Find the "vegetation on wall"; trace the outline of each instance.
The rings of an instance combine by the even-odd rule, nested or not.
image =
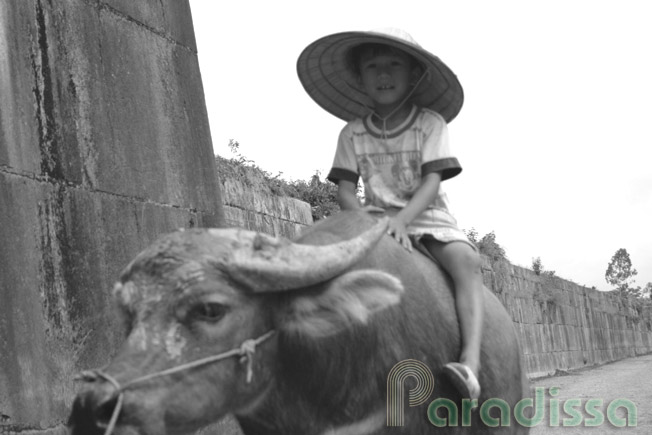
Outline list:
[[[338,212],[340,208],[337,200],[337,186],[322,179],[319,170],[308,180],[288,181],[282,178],[282,172],[274,175],[261,168],[253,161],[240,154],[240,144],[234,140],[230,140],[229,147],[235,157],[227,158],[216,155],[215,160],[220,177],[240,180],[247,187],[255,188],[260,191],[275,195],[294,198],[305,202],[311,205],[313,221],[318,221]]]
[[[503,261],[509,261],[507,257],[505,249],[497,243],[494,231],[489,232],[482,237],[480,237],[475,228],[471,228],[471,230],[463,230],[469,240],[475,244],[480,252],[488,257],[492,263]]]
[[[553,270],[546,270],[540,257],[537,257],[532,259],[532,263],[531,268],[534,272],[535,274],[539,276],[550,277],[554,277],[557,273]]]
[[[652,282],[648,282],[643,288],[641,291],[641,296],[650,299],[652,299]]]

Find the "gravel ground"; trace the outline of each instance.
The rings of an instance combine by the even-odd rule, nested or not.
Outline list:
[[[652,435],[652,354],[623,360],[598,367],[576,371],[563,375],[533,380],[531,384],[533,388],[540,387],[545,389],[546,414],[543,422],[531,429],[530,435],[547,435],[552,434],[567,435],[594,434]],[[636,426],[616,427],[609,423],[607,410],[610,403],[619,398],[629,399],[637,408]],[[564,403],[570,399],[579,399],[582,404],[575,409],[582,410],[583,420],[577,427],[563,426],[563,420],[571,417],[563,411]],[[603,404],[595,407],[604,417],[604,424],[593,427],[585,426],[586,420],[592,417],[585,410],[586,402],[592,399],[603,399]],[[559,387],[559,392],[554,398],[559,400],[559,427],[552,427],[549,423],[551,399],[549,392],[552,387]],[[627,415],[621,407],[616,415],[622,417]]]

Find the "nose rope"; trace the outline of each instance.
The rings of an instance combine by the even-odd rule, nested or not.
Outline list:
[[[240,356],[240,363],[247,362],[246,382],[249,383],[253,380],[253,357],[257,346],[272,336],[276,331],[271,330],[255,339],[249,339],[244,341],[239,348],[232,349],[226,352],[200,359],[164,370],[133,379],[125,384],[121,385],[115,378],[101,370],[83,371],[75,380],[94,381],[99,377],[111,383],[118,395],[116,404],[113,411],[110,421],[106,428],[104,435],[110,435],[112,434],[122,407],[124,396],[124,391],[131,386],[148,381],[155,378],[167,376],[176,373],[223,360],[231,357]]]
[[[382,123],[381,136],[385,142],[388,140],[386,124],[387,126],[387,120],[393,115],[401,108],[404,106],[404,105],[414,93],[425,77],[429,75],[429,70],[426,69],[421,75],[419,79],[414,83],[411,88],[407,95],[403,98],[396,108],[392,110],[389,114],[382,118],[377,112],[373,111],[372,110],[372,114],[378,118]]]
[[[387,137],[386,121],[404,105],[414,93],[425,78],[430,75],[430,69],[425,69],[425,70],[411,88],[407,95],[403,99],[397,107],[385,117],[381,117],[377,112],[376,114],[374,107],[368,104],[360,98],[358,97],[359,89],[350,85],[346,80],[344,82],[352,91],[349,96],[356,100],[360,104],[368,109],[372,115],[376,116],[382,123],[381,137],[386,141]]]
[[[366,103],[363,99],[358,97],[359,92],[360,94],[360,89],[356,87],[351,85],[348,81],[344,80],[344,84],[351,89],[351,94],[350,92],[349,97],[357,101],[360,105],[365,107],[374,115],[383,122],[383,127],[385,127],[385,123],[388,118],[393,115],[396,111],[402,107],[417,89],[421,83],[426,77],[430,76],[430,70],[426,69],[419,78],[414,84],[408,93],[403,99],[399,105],[388,115],[384,118],[377,114],[373,106]]]

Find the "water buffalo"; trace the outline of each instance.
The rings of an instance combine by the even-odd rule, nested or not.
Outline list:
[[[167,234],[139,255],[127,266],[113,292],[129,331],[123,348],[105,370],[86,372],[69,421],[73,434],[173,434],[189,432],[233,413],[246,435],[330,435],[458,433],[524,433],[528,430],[511,419],[509,425],[490,427],[479,409],[467,413],[472,421],[462,422],[462,400],[440,372],[442,365],[459,357],[460,339],[450,279],[431,261],[417,251],[410,253],[385,233],[386,221],[361,212],[344,212],[312,227],[292,243],[242,229],[194,229]],[[514,327],[510,318],[496,297],[486,290],[481,374],[482,394],[480,404],[490,398],[503,400],[509,412],[527,391]],[[405,389],[390,397],[390,371],[404,361],[413,361],[433,373],[434,381],[424,387],[425,372],[406,371]],[[457,425],[434,426],[428,412],[435,400],[451,399],[446,403],[460,412]],[[410,406],[405,398],[420,388],[423,393],[418,406]],[[442,408],[437,411],[440,419],[449,414]]]

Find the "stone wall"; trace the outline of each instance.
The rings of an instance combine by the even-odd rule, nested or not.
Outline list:
[[[537,276],[533,271],[506,263],[493,263],[493,267],[485,257],[483,272],[485,284],[497,295],[511,315],[519,335],[529,378],[534,378],[552,374],[559,370],[563,371],[601,364],[652,352],[652,305],[621,296],[614,292],[599,292],[556,277]]]
[[[224,178],[220,182],[225,220],[228,226],[235,226],[272,235],[291,239],[298,235],[302,228],[313,223],[310,205],[302,201],[292,198],[273,195],[267,192],[266,189],[249,186],[244,182],[234,178]]]
[[[224,222],[188,0],[13,0],[0,2],[0,415],[0,433],[63,433],[74,392],[73,377],[79,370],[104,365],[120,340],[120,328],[113,319],[110,292],[112,283],[130,259],[160,234],[180,227],[223,226]]]

